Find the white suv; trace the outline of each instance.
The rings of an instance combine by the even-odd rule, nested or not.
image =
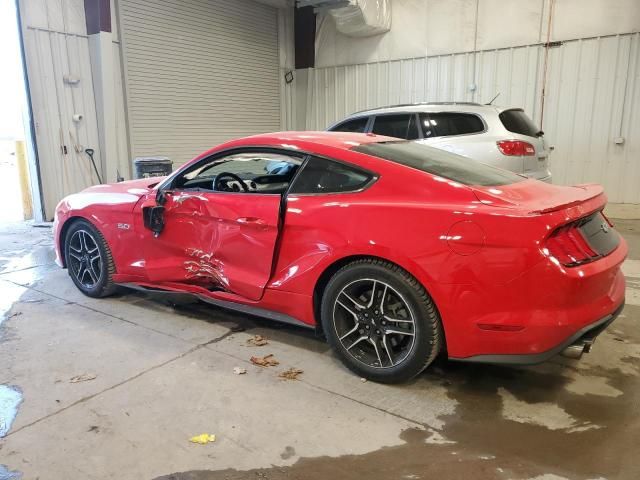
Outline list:
[[[371,133],[412,140],[421,140],[434,147],[444,149],[486,164],[502,168],[550,183],[552,179],[548,166],[548,154],[552,148],[547,148],[543,133],[520,108],[508,108],[472,103],[427,103],[387,107],[358,112],[330,127],[328,131],[342,131]]]

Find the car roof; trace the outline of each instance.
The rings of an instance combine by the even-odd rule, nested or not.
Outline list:
[[[516,109],[520,107],[505,107],[493,105],[485,105],[469,102],[431,102],[427,103],[401,104],[375,108],[359,111],[352,114],[345,118],[348,118],[380,114],[403,112],[465,112],[481,114],[489,112],[492,113],[499,113],[505,110]]]
[[[213,154],[234,148],[251,147],[268,147],[292,151],[318,153],[329,148],[341,149],[347,151],[358,145],[388,141],[399,141],[395,138],[368,133],[314,131],[287,131],[281,132],[267,133],[235,139],[216,146],[204,152],[185,164],[190,165]]]
[[[303,146],[318,145],[332,147],[347,150],[361,144],[374,143],[399,139],[368,133],[340,132],[314,131],[286,131],[255,135],[229,142],[238,146],[265,145],[281,147],[288,149],[302,148]]]

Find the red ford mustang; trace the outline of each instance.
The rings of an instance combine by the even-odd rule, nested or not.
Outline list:
[[[278,320],[321,330],[341,360],[358,375],[382,382],[403,382],[421,372],[442,351],[455,360],[513,364],[535,364],[562,352],[579,356],[623,308],[625,285],[620,268],[628,249],[602,212],[607,201],[600,185],[566,187],[549,185],[414,142],[400,141],[380,136],[348,133],[284,132],[231,141],[205,152],[164,179],[146,179],[93,187],[64,199],[57,207],[55,225],[57,257],[81,292],[93,297],[108,296],[119,285],[166,294],[191,294],[206,302]]]

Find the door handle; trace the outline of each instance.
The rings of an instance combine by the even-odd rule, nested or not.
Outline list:
[[[245,225],[249,225],[264,226],[267,224],[266,223],[263,219],[255,217],[241,217],[236,220],[236,222]]]

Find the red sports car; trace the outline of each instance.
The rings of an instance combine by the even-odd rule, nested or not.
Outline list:
[[[356,133],[285,132],[256,136],[228,142],[202,154],[168,176],[95,186],[65,198],[57,207],[55,225],[57,260],[84,294],[94,297],[108,296],[119,285],[165,294],[190,294],[206,302],[322,331],[341,360],[358,375],[381,382],[402,382],[420,373],[441,351],[454,360],[511,364],[534,364],[563,352],[579,356],[620,312],[624,303],[625,281],[620,269],[628,248],[602,212],[607,199],[598,185],[554,186],[490,167],[420,143]]]

